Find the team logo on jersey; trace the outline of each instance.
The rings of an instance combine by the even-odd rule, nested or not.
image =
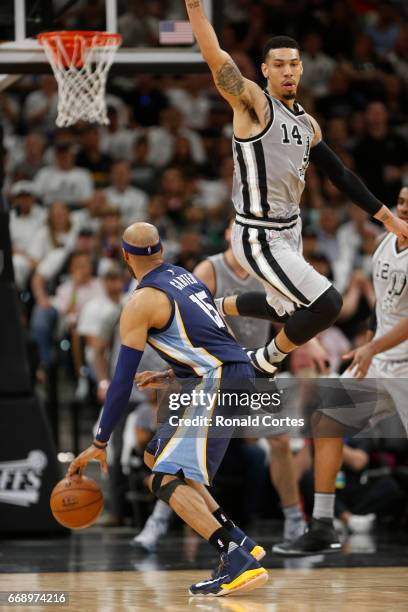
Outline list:
[[[167,271],[173,275],[174,277],[175,275],[176,274],[174,270],[170,269],[165,270]]]
[[[407,276],[405,272],[401,271],[392,271],[389,275],[389,281],[384,297],[382,301],[382,311],[389,312],[395,310],[397,306],[401,296],[406,288],[407,282]]]
[[[12,461],[0,462],[0,503],[5,503],[18,506],[28,507],[39,502],[42,479],[42,474],[48,463],[47,457],[43,451],[39,450],[32,450],[26,459]]]

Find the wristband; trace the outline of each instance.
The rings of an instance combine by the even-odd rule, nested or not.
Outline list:
[[[92,445],[98,449],[102,450],[106,448],[108,444],[108,443],[93,440]]]

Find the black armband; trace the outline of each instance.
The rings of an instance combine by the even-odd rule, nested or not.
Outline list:
[[[339,158],[327,145],[323,140],[320,143],[311,149],[310,159],[319,169],[323,171],[337,188],[351,199],[356,204],[371,215],[375,215],[383,205],[368,189],[357,175],[345,167]]]
[[[373,333],[374,334],[375,334],[377,327],[377,322],[376,309],[375,306],[368,320],[368,330],[372,331]]]
[[[283,323],[288,319],[288,315],[280,316],[275,310],[267,301],[267,297],[266,293],[253,291],[254,292],[247,292],[237,296],[236,303],[236,307],[240,316],[250,317]]]

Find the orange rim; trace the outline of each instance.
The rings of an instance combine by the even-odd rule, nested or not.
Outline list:
[[[47,43],[57,61],[62,60],[66,67],[73,64],[76,67],[80,67],[84,64],[83,51],[90,48],[101,48],[113,46],[118,47],[122,41],[122,36],[117,33],[98,31],[56,31],[40,33],[37,37],[41,45]],[[62,42],[66,54],[66,58],[61,57],[58,43]],[[80,39],[84,46],[78,46],[77,40]],[[75,61],[72,60],[75,55]]]

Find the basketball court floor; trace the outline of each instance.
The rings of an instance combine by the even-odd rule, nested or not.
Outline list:
[[[328,557],[318,556],[300,559],[284,560],[268,553],[263,562],[269,570],[269,580],[266,585],[245,595],[220,598],[195,598],[188,595],[188,585],[209,576],[215,557],[209,545],[195,537],[174,533],[163,538],[156,554],[141,553],[128,544],[135,530],[95,527],[63,538],[55,539],[24,539],[3,541],[0,554],[0,591],[63,591],[69,594],[69,604],[66,608],[73,612],[158,611],[195,610],[199,611],[226,610],[237,612],[325,612],[330,610],[345,612],[401,612],[408,609],[408,533],[384,530],[375,536],[354,536],[344,543],[343,554]],[[281,529],[280,523],[265,523],[259,534],[259,540],[268,551],[278,539]],[[56,610],[63,606],[48,605],[43,609]]]

